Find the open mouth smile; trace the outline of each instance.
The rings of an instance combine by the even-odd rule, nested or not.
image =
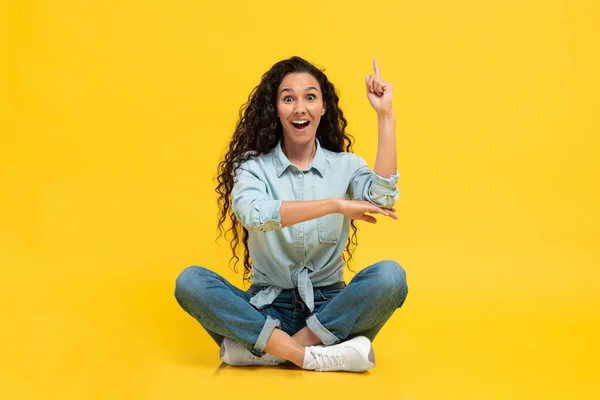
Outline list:
[[[306,120],[295,120],[291,122],[294,128],[299,131],[305,131],[308,127],[310,123],[310,121]]]

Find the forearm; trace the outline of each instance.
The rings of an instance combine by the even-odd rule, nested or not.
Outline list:
[[[339,202],[337,198],[331,198],[330,199],[303,201],[283,201],[279,211],[280,215],[281,225],[285,227],[310,220],[322,217],[326,215],[338,212]]]
[[[387,111],[378,112],[378,146],[374,171],[377,175],[386,178],[397,173],[396,136],[396,117],[392,110]]]

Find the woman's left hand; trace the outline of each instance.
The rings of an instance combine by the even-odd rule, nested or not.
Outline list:
[[[377,113],[392,111],[392,97],[393,89],[392,85],[381,78],[381,73],[376,56],[373,61],[374,73],[366,76],[367,96],[371,105]]]

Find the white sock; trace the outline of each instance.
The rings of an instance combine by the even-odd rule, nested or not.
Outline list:
[[[311,352],[309,351],[309,347],[306,347],[305,350],[305,354],[303,362],[303,368],[307,370],[307,366],[315,359]]]

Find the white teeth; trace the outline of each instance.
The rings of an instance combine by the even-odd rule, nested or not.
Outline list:
[[[294,123],[300,124],[308,122],[307,120],[300,120],[296,121],[291,121]]]

